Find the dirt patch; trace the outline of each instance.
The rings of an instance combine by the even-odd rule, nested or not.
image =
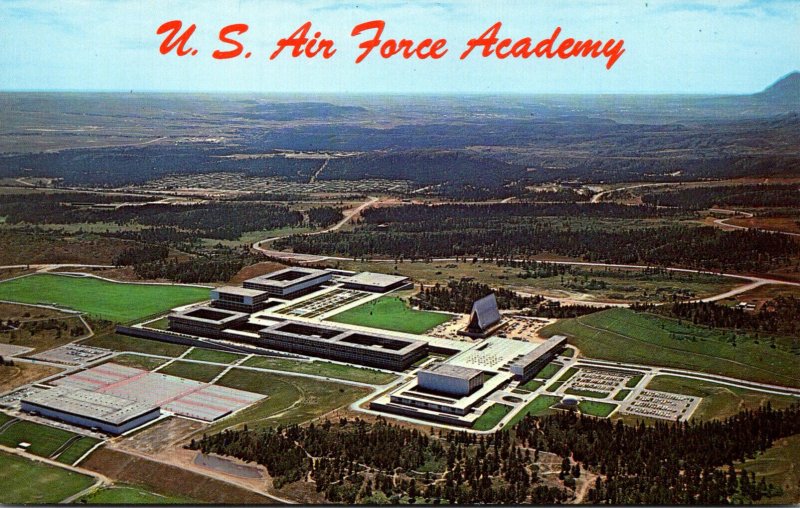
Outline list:
[[[166,451],[175,446],[181,446],[187,443],[191,435],[200,432],[209,425],[200,422],[183,418],[174,417],[166,419],[131,436],[114,442],[113,446],[119,449],[155,455]]]
[[[195,457],[193,464],[226,474],[243,478],[261,479],[262,475],[258,467],[242,464],[227,458],[214,455],[208,455],[198,452]]]
[[[91,455],[81,466],[90,470],[100,472],[117,481],[143,485],[162,495],[179,495],[216,504],[277,504],[274,500],[241,487],[172,465],[159,462],[108,448],[101,448]]]
[[[0,303],[0,319],[5,321],[10,320],[17,320],[24,321],[51,318],[58,318],[71,316],[72,314],[61,312],[56,310],[19,304]]]
[[[286,268],[286,265],[274,262],[262,262],[242,268],[239,272],[233,276],[229,282],[232,284],[240,284],[245,280],[269,273],[275,271]]]
[[[50,366],[17,362],[12,366],[4,366],[0,367],[0,392],[10,391],[16,388],[58,373],[62,371],[62,369]]]
[[[752,218],[737,218],[726,221],[729,224],[751,228],[766,229],[764,230],[774,231],[796,233],[800,233],[800,222],[797,218],[785,217],[754,217]]]

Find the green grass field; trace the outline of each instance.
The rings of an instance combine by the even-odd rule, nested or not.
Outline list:
[[[204,361],[219,363],[230,364],[245,357],[244,355],[223,351],[199,348],[195,348],[184,357],[184,358],[193,360]]]
[[[644,375],[636,375],[628,380],[626,383],[626,387],[629,388],[633,388],[637,386],[642,379]]]
[[[135,486],[120,484],[116,484],[109,487],[105,487],[79,499],[77,502],[83,504],[128,505],[148,504],[152,505],[167,504],[197,504],[197,500],[176,496],[165,496],[151,492]]]
[[[533,378],[540,379],[549,379],[553,377],[562,367],[563,369],[563,364],[558,362],[553,361],[544,366]]]
[[[495,403],[486,410],[473,424],[473,429],[483,431],[487,431],[492,429],[511,411],[512,407],[502,404]]]
[[[157,372],[161,373],[203,382],[209,382],[222,372],[225,368],[224,366],[194,363],[190,362],[175,361]]]
[[[618,406],[615,404],[605,402],[589,401],[584,400],[579,402],[578,407],[581,413],[588,415],[600,417],[606,417]]]
[[[544,384],[544,381],[535,379],[532,379],[519,387],[525,390],[534,391],[540,387]]]
[[[152,354],[162,356],[177,357],[184,353],[190,347],[182,345],[174,344],[153,340],[144,339],[113,333],[98,335],[80,342],[84,345],[98,347],[109,349],[116,351],[128,351],[136,353]]]
[[[310,374],[352,381],[381,385],[388,383],[396,379],[395,375],[367,368],[360,368],[323,361],[309,362],[267,357],[256,356],[245,361],[242,365],[269,369]]]
[[[584,390],[572,388],[565,389],[565,393],[578,396],[603,399],[602,398],[608,397],[608,393],[589,390]]]
[[[626,309],[610,309],[578,318],[563,320],[542,329],[541,333],[546,336],[561,334],[567,335],[572,343],[587,357],[622,362],[631,362],[686,369],[729,376],[752,381],[800,387],[800,371],[797,367],[798,357],[784,350],[770,348],[766,340],[758,344],[748,340],[739,340],[735,346],[725,341],[730,335],[729,331],[704,328],[649,314],[639,313]]]
[[[55,504],[91,486],[94,482],[94,478],[53,466],[3,452],[0,452],[0,502],[5,505],[24,504]]]
[[[70,465],[74,464],[74,463],[99,442],[99,440],[84,436],[69,445],[67,449],[60,453],[56,459],[59,462]]]
[[[451,319],[450,315],[445,314],[411,309],[402,298],[385,296],[371,301],[333,316],[328,320],[336,322],[416,334],[422,334],[438,325]]]
[[[333,382],[318,381],[314,379],[251,371],[234,368],[220,379],[217,384],[252,392],[267,394],[268,398],[212,425],[201,431],[210,434],[220,431],[225,428],[247,424],[250,429],[266,428],[305,422],[341,407],[346,406],[369,393],[366,389]]]
[[[521,411],[514,416],[508,423],[507,427],[512,427],[527,415],[531,415],[535,416],[543,413],[547,411],[549,407],[561,400],[562,397],[546,395],[540,395],[534,399]]]
[[[717,384],[709,381],[704,381],[672,376],[657,376],[647,385],[647,389],[695,396],[704,398],[693,414],[692,419],[702,420],[722,419],[747,409],[755,409],[769,402],[775,408],[787,407],[795,401],[792,397],[769,394]]]
[[[24,303],[55,305],[80,311],[99,318],[120,322],[128,322],[161,312],[165,312],[174,307],[204,300],[209,298],[209,289],[186,286],[135,284],[116,283],[90,277],[77,277],[48,274],[36,274],[8,281],[0,282],[0,300],[5,300]]]
[[[630,394],[632,390],[627,390],[623,389],[618,392],[613,398],[614,400],[621,401],[625,400],[626,397]]]
[[[13,448],[15,448],[22,442],[27,442],[32,445],[26,450],[32,454],[44,457],[48,457],[58,450],[59,448],[76,435],[70,432],[25,420],[20,420],[5,429],[0,435],[0,444]]]

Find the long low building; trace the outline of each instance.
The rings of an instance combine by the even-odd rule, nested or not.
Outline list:
[[[444,363],[440,363],[420,371],[418,374],[419,386],[424,389],[430,390],[434,392],[462,396],[468,395],[483,385],[483,373],[481,370]]]
[[[226,287],[216,288],[211,291],[212,307],[219,308],[239,312],[254,313],[264,309],[269,305],[266,301],[270,298],[270,294],[266,291],[234,286],[224,286]]]
[[[60,387],[40,391],[21,400],[21,410],[46,417],[89,428],[95,428],[110,434],[118,435],[138,427],[161,416],[159,407],[112,395],[88,390]]]
[[[344,328],[294,321],[285,321],[263,329],[259,333],[261,345],[278,350],[347,362],[398,371],[404,370],[428,354],[428,344],[424,341],[401,338],[379,333],[358,331]]]
[[[514,375],[514,379],[523,382],[525,382],[538,372],[555,356],[567,345],[567,337],[562,335],[555,335],[544,342],[528,353],[512,362],[510,366],[510,370]]]
[[[250,314],[205,306],[201,306],[168,315],[169,329],[172,331],[213,338],[227,338],[223,331],[247,322]]]
[[[243,288],[262,291],[272,296],[291,298],[304,294],[317,288],[322,284],[332,279],[332,275],[329,271],[300,267],[291,267],[244,281]]]
[[[367,272],[360,272],[349,277],[341,279],[343,286],[348,289],[372,292],[385,293],[409,285],[410,279],[405,276],[392,275],[379,273]]]

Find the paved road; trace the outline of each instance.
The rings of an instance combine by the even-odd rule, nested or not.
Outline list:
[[[731,215],[731,217],[718,219],[714,220],[714,223],[725,228],[743,230],[747,230],[751,229],[763,232],[782,234],[787,236],[800,237],[800,233],[796,233],[777,230],[772,230],[761,228],[754,228],[727,223],[728,221],[739,218],[752,218],[756,215],[752,213],[741,211],[725,209],[713,208],[708,210],[713,213],[717,213]]]

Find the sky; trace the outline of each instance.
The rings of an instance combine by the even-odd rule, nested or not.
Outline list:
[[[445,94],[450,93],[678,93],[721,94],[750,93],[761,90],[785,74],[800,69],[800,0],[571,0],[443,1],[223,0],[115,0],[0,0],[0,90],[76,90],[208,92]],[[560,25],[563,38],[623,39],[625,52],[611,69],[606,69],[606,59],[512,59],[480,58],[476,51],[464,61],[458,58],[470,38],[478,36],[499,20],[503,23],[500,37],[545,39]],[[449,53],[439,60],[380,59],[374,52],[358,65],[354,62],[364,38],[350,35],[354,25],[376,19],[386,21],[385,38],[447,38]],[[333,58],[290,58],[286,53],[270,61],[278,40],[289,35],[307,21],[338,49]],[[155,33],[161,24],[175,19],[198,26],[188,45],[198,50],[197,56],[162,55],[158,50],[163,38]],[[210,58],[213,49],[228,49],[217,40],[219,29],[232,23],[247,23],[249,30],[239,37],[252,57],[221,60]]]

